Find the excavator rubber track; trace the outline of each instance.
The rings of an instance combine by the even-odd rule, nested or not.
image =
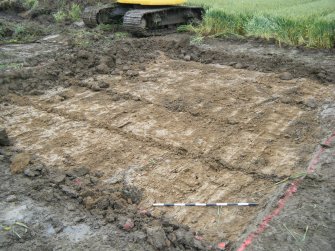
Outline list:
[[[122,24],[123,29],[136,36],[154,36],[163,35],[176,32],[177,26],[182,24],[186,24],[201,21],[204,9],[199,7],[179,6],[142,7],[141,6],[113,3],[105,5],[93,7],[87,7],[82,14],[82,19],[87,27],[93,28],[100,24]]]
[[[117,5],[118,4],[105,4],[107,5],[96,6],[86,7],[82,14],[82,19],[85,25],[90,28],[93,28],[102,23],[109,23],[108,21],[104,20],[103,21],[103,17],[108,16],[108,12],[112,11]]]
[[[168,34],[176,32],[177,25],[186,24],[195,21],[201,21],[204,10],[199,7],[176,6],[172,7],[150,8],[129,10],[129,11],[125,13],[123,20],[123,26],[125,30],[137,36],[156,36]]]
[[[169,34],[174,32],[174,29],[150,29],[150,30],[145,26],[143,24],[143,19],[146,14],[153,14],[153,13],[169,9],[172,9],[172,7],[168,8],[164,8],[146,9],[142,9],[134,10],[127,12],[125,16],[124,15],[123,25],[124,29],[132,34],[133,34],[137,36],[153,36]]]

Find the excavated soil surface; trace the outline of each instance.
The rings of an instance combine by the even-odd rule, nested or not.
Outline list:
[[[119,250],[154,250],[215,249],[215,243],[224,241],[230,249],[258,223],[260,218],[273,207],[285,188],[280,182],[292,176],[304,173],[317,147],[323,138],[332,133],[334,113],[334,54],[326,51],[318,53],[317,62],[312,62],[317,52],[294,49],[276,49],[274,45],[261,46],[257,43],[216,42],[210,41],[200,46],[190,45],[188,36],[175,35],[159,38],[117,40],[107,45],[98,43],[90,48],[78,49],[66,36],[56,35],[45,38],[33,44],[3,46],[0,50],[2,64],[20,65],[20,69],[9,67],[1,72],[1,87],[0,120],[13,145],[1,150],[3,180],[1,187],[0,220],[8,224],[15,220],[26,223],[32,229],[20,239],[9,233],[0,237],[0,248],[15,250],[24,246],[47,245],[41,239],[50,240],[53,244],[51,249],[90,248],[98,241],[97,251],[114,247]],[[168,202],[258,202],[258,207],[204,208],[153,208],[151,204]],[[259,249],[267,250],[268,245],[260,243]],[[9,168],[12,172],[24,174],[10,175]],[[331,218],[321,218],[327,223]],[[329,235],[323,235],[326,242]]]

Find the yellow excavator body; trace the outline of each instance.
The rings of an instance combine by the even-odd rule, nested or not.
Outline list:
[[[118,3],[127,4],[134,4],[146,6],[173,6],[182,4],[186,2],[186,0],[117,0]]]

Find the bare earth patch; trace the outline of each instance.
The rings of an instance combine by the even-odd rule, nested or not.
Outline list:
[[[166,215],[202,234],[209,240],[227,239],[234,242],[264,207],[276,189],[274,184],[290,176],[304,172],[313,152],[321,137],[318,116],[319,106],[326,100],[332,100],[333,90],[331,86],[323,85],[316,81],[304,78],[281,80],[278,74],[261,72],[212,64],[205,65],[197,62],[187,62],[168,58],[162,53],[156,60],[145,64],[145,70],[139,71],[139,76],[99,75],[81,80],[86,85],[103,82],[110,86],[104,91],[95,92],[84,87],[74,86],[65,88],[59,87],[49,90],[40,96],[8,94],[6,104],[2,103],[0,107],[4,125],[18,148],[37,155],[45,164],[67,170],[77,166],[86,166],[91,170],[104,172],[103,181],[106,186],[122,182],[140,189],[144,193],[139,207],[152,210],[155,216]],[[209,208],[150,208],[156,202],[259,202],[260,206],[253,208],[224,208],[220,210]]]

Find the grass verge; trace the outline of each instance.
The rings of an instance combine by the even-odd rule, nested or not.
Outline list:
[[[191,25],[182,28],[196,33],[203,36],[222,36],[237,35],[247,37],[260,37],[266,39],[275,39],[279,44],[283,43],[297,46],[304,45],[302,46],[321,48],[333,48],[335,45],[335,5],[332,0],[318,0],[320,1],[306,0],[295,1],[290,0],[286,1],[278,0],[271,2],[271,5],[264,0],[257,0],[253,1],[247,0],[240,0],[232,1],[228,0],[222,1],[216,0],[206,1],[206,6],[204,0],[192,0],[191,5],[201,5],[205,7],[206,11],[203,22],[196,27]]]

